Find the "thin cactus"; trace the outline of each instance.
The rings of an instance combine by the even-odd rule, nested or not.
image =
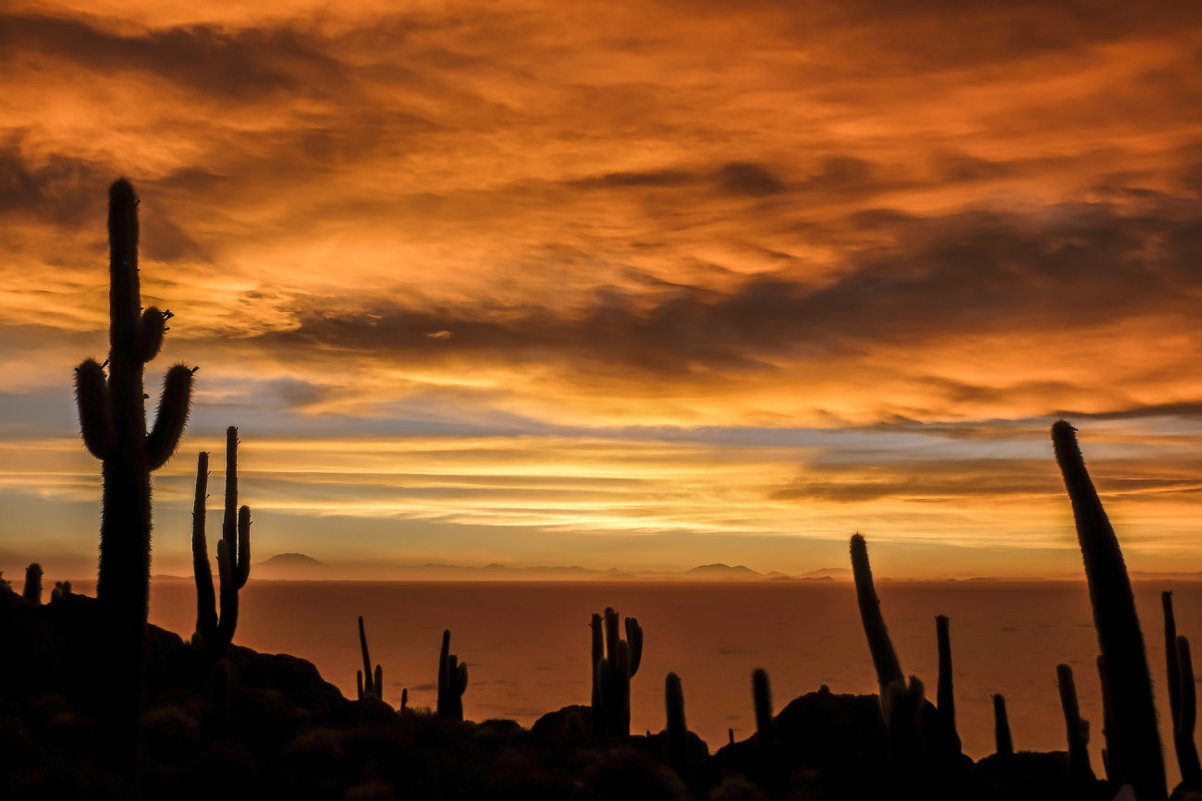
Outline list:
[[[158,354],[170,314],[151,306],[142,311],[137,260],[138,233],[137,198],[129,181],[119,180],[110,187],[108,225],[110,249],[110,351],[105,366],[90,358],[76,368],[76,394],[83,441],[88,450],[102,462],[103,498],[97,595],[100,602],[106,644],[104,662],[99,666],[107,692],[99,717],[102,760],[109,769],[131,778],[137,775],[150,568],[151,510],[150,473],[163,465],[175,451],[189,415],[194,369],[178,364],[167,372],[153,428],[147,431],[143,367]]]
[[[668,738],[668,752],[670,764],[682,775],[686,770],[687,754],[687,731],[682,683],[677,673],[668,673],[665,680],[666,725]]]
[[[23,591],[23,598],[28,602],[34,605],[41,605],[42,591],[42,583],[43,571],[39,563],[31,563],[26,569]]]
[[[1164,591],[1161,596],[1163,609],[1167,680],[1175,755],[1183,781],[1189,776],[1197,780],[1202,772],[1194,739],[1194,721],[1196,715],[1193,702],[1186,702],[1185,693],[1194,691],[1191,679],[1189,687],[1185,686],[1186,677],[1182,673],[1182,661],[1179,642],[1185,638],[1177,637],[1171,591]],[[1185,642],[1185,661],[1189,661],[1189,645]],[[1202,790],[1200,786],[1189,784],[1190,788]]]
[[[852,536],[850,545],[852,566],[860,614],[877,675],[882,700],[888,686],[896,682],[905,687],[906,683],[897,655],[892,643],[880,609],[880,601],[875,590],[865,539],[857,532]]]
[[[940,614],[936,619],[938,660],[937,709],[940,743],[948,755],[959,755],[962,750],[961,740],[957,732],[953,678],[953,665],[950,638],[949,617]]]
[[[625,618],[624,624],[626,639],[620,637],[621,619],[615,610],[607,608],[603,616],[593,614],[592,621],[593,696],[593,723],[595,736],[623,738],[628,737],[630,729],[630,683],[641,665],[643,649],[643,631],[636,618]]]
[[[772,748],[773,742],[773,715],[769,677],[766,671],[762,669],[756,669],[752,675],[753,699],[755,715],[757,736],[757,742],[760,747],[767,750]]]
[[[220,584],[220,618],[218,614],[213,581],[208,559],[205,529],[209,453],[198,453],[193,513],[192,545],[194,574],[197,596],[197,621],[193,641],[215,658],[222,656],[232,641],[237,625],[239,609],[239,591],[246,585],[250,571],[250,510],[248,506],[238,507],[237,451],[239,430],[231,425],[227,430],[225,504],[221,539],[217,546],[218,575]]]
[[[995,750],[997,754],[1006,757],[1013,756],[1014,751],[1004,695],[995,693],[992,697],[995,721]]]
[[[735,738],[734,731],[733,727],[728,727],[728,744],[733,745],[735,742]]]
[[[438,675],[438,694],[436,710],[438,716],[463,721],[463,710],[462,697],[468,685],[468,665],[459,663],[457,656],[450,653],[450,630],[444,630],[441,644]]]
[[[1196,722],[1196,687],[1189,641],[1185,636],[1177,636],[1171,657],[1175,655],[1180,682],[1179,696],[1174,716],[1174,738],[1179,744],[1178,757],[1183,786],[1193,791],[1202,791],[1202,770],[1194,741],[1194,734]]]
[[[408,701],[408,688],[402,688],[399,712],[403,715],[407,713]]]
[[[363,616],[358,616],[358,629],[363,665],[363,669],[357,672],[357,680],[358,700],[362,701],[369,698],[383,701],[384,697],[382,666],[377,664],[373,672]]]
[[[1112,690],[1112,717],[1118,752],[1113,754],[1127,783],[1131,784],[1137,801],[1162,801],[1167,795],[1165,772],[1147,658],[1131,585],[1118,541],[1087,471],[1074,428],[1062,419],[1052,426],[1052,437],[1056,455],[1071,502],[1083,557],[1098,638]]]
[[[1096,786],[1096,778],[1091,765],[1088,747],[1089,741],[1089,731],[1088,722],[1081,718],[1073,673],[1071,667],[1066,664],[1058,664],[1057,669],[1057,678],[1062,709],[1065,721],[1070,782],[1080,796],[1085,797]]]

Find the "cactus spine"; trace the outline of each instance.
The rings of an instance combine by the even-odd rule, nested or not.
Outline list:
[[[643,631],[636,618],[625,618],[626,639],[621,639],[619,628],[621,618],[613,608],[607,608],[603,616],[595,614],[591,617],[594,701],[593,707],[594,735],[623,738],[628,737],[630,728],[630,681],[640,668],[643,649]]]
[[[1014,752],[1004,695],[995,693],[992,697],[995,721],[995,750],[998,755],[1005,756],[1013,756]]]
[[[225,501],[222,535],[217,547],[217,556],[221,610],[218,618],[213,580],[208,561],[205,527],[209,453],[201,452],[198,457],[193,513],[192,547],[194,575],[197,594],[197,623],[193,641],[215,658],[222,656],[231,642],[237,626],[240,590],[248,581],[250,569],[250,510],[248,506],[238,507],[237,451],[239,430],[231,425],[227,430]]]
[[[1088,722],[1081,718],[1073,673],[1071,667],[1066,664],[1058,664],[1057,671],[1059,692],[1066,729],[1070,782],[1080,795],[1084,797],[1095,786],[1096,778],[1092,768],[1088,749],[1089,737]]]
[[[150,572],[151,506],[150,473],[163,465],[175,451],[188,417],[194,370],[179,364],[167,371],[153,429],[147,432],[143,367],[159,352],[170,313],[150,307],[142,311],[137,261],[138,227],[136,194],[128,182],[120,179],[110,187],[108,225],[110,249],[110,346],[107,377],[103,365],[90,358],[76,367],[76,392],[82,437],[89,452],[102,461],[103,497],[97,591],[106,639],[105,664],[100,667],[107,690],[100,718],[100,738],[107,767],[129,777],[136,776]]]
[[[358,628],[360,645],[363,662],[363,668],[357,671],[357,682],[358,700],[362,701],[368,698],[383,700],[384,694],[382,676],[382,666],[377,664],[373,673],[363,616],[358,616]]]
[[[1114,742],[1118,747],[1118,754],[1111,754],[1126,782],[1131,784],[1137,801],[1162,801],[1167,795],[1164,766],[1147,659],[1131,585],[1118,541],[1086,469],[1073,427],[1062,419],[1052,426],[1052,437],[1057,458],[1071,502],[1083,557],[1098,638],[1111,691]]]
[[[684,774],[686,768],[687,754],[687,731],[682,684],[678,674],[668,673],[665,680],[665,697],[669,760],[678,773]]]
[[[758,745],[765,750],[771,749],[773,742],[773,717],[769,677],[766,671],[762,669],[756,669],[752,675],[753,695]]]
[[[40,605],[42,594],[42,581],[43,571],[39,563],[31,563],[26,569],[24,586],[23,591],[23,598],[28,602],[34,605]]]
[[[1178,756],[1183,786],[1194,791],[1202,790],[1202,770],[1194,741],[1194,733],[1196,722],[1196,687],[1189,641],[1185,636],[1177,636],[1171,661],[1176,661],[1179,679],[1179,695],[1173,717],[1175,741],[1179,743]]]
[[[438,677],[437,716],[463,721],[462,697],[468,685],[468,665],[459,663],[457,656],[450,653],[450,630],[444,630],[441,644]]]

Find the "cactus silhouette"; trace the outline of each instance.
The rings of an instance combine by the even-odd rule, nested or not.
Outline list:
[[[1196,687],[1189,641],[1185,636],[1176,636],[1175,645],[1169,661],[1176,661],[1179,680],[1179,692],[1173,716],[1175,741],[1179,743],[1178,757],[1183,786],[1194,791],[1202,791],[1202,771],[1194,740],[1194,734],[1196,722]]]
[[[51,603],[56,602],[68,597],[72,594],[71,581],[56,581],[54,589],[51,592]]]
[[[1096,778],[1092,768],[1088,749],[1089,737],[1088,722],[1080,717],[1079,706],[1072,669],[1068,664],[1058,664],[1057,669],[1058,686],[1062,709],[1065,721],[1070,782],[1080,796],[1085,798],[1095,786]]]
[[[25,581],[22,594],[24,599],[31,604],[37,605],[41,605],[43,571],[39,563],[35,562],[27,566],[25,576]]]
[[[358,623],[359,638],[363,663],[363,669],[357,671],[357,684],[358,700],[362,701],[368,698],[384,700],[384,694],[382,676],[382,666],[376,665],[373,673],[363,616],[358,616]]]
[[[762,749],[769,750],[773,747],[773,717],[769,677],[766,671],[762,669],[757,669],[752,673],[753,699],[757,731],[757,738],[758,744]]]
[[[949,618],[940,614],[936,619],[938,659],[937,712],[941,745],[948,755],[959,755],[962,750],[961,740],[957,732],[953,680],[953,667],[950,641]]]
[[[1067,421],[1060,420],[1051,427],[1055,452],[1071,502],[1087,577],[1096,630],[1110,688],[1113,731],[1111,745],[1117,745],[1117,753],[1110,754],[1127,783],[1131,784],[1137,801],[1162,801],[1167,795],[1165,773],[1147,658],[1131,585],[1118,541],[1087,471],[1074,429]]]
[[[669,761],[676,770],[683,775],[686,770],[687,752],[687,731],[682,684],[677,673],[668,673],[665,680],[665,698]]]
[[[851,558],[860,614],[877,675],[882,701],[888,686],[896,682],[906,687],[906,682],[880,609],[880,602],[875,590],[865,539],[857,532],[852,537],[850,543]]]
[[[1014,751],[1004,695],[995,693],[992,697],[995,722],[995,750],[997,754],[1004,756],[1012,756]]]
[[[630,683],[640,667],[643,649],[643,631],[636,618],[625,618],[626,639],[621,639],[619,628],[621,618],[613,608],[606,608],[604,616],[592,615],[593,707],[593,725],[595,735],[623,738],[630,736]]]
[[[137,257],[138,237],[137,199],[131,184],[120,179],[110,187],[108,226],[110,249],[110,345],[107,377],[103,365],[90,358],[76,368],[76,395],[83,441],[91,454],[102,461],[103,499],[97,591],[107,641],[101,669],[107,689],[99,716],[102,759],[111,770],[133,778],[137,772],[150,568],[151,511],[150,473],[163,465],[175,451],[188,418],[194,370],[178,364],[167,371],[154,425],[148,433],[145,414],[144,365],[158,355],[170,313],[150,307],[142,311]]]
[[[1118,752],[1116,738],[1114,734],[1113,709],[1114,704],[1113,693],[1106,668],[1106,661],[1103,655],[1099,654],[1096,659],[1097,670],[1099,677],[1103,710],[1103,738],[1106,746],[1101,749],[1101,756],[1108,780],[1116,786],[1125,784],[1124,777],[1117,756]]]
[[[468,685],[468,665],[459,663],[457,656],[450,653],[450,631],[444,629],[440,654],[438,676],[438,691],[436,711],[438,716],[463,721],[462,697]]]
[[[238,507],[237,449],[238,429],[231,425],[227,430],[225,497],[222,537],[217,546],[217,556],[221,610],[218,618],[213,580],[208,560],[205,529],[208,467],[209,453],[201,452],[198,456],[193,512],[192,548],[194,576],[197,595],[197,621],[193,641],[215,658],[222,656],[231,642],[236,629],[239,609],[239,591],[246,585],[250,570],[250,510],[248,506]]]

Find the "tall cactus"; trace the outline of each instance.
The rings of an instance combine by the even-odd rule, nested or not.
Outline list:
[[[591,621],[593,647],[592,652],[594,687],[593,722],[595,736],[628,737],[630,729],[630,683],[640,667],[643,649],[643,631],[636,618],[625,618],[626,640],[620,637],[620,615],[612,608],[607,608],[603,616],[594,614]]]
[[[377,664],[373,672],[363,616],[358,616],[358,628],[361,651],[363,662],[363,669],[357,671],[357,684],[358,700],[362,701],[368,698],[384,700],[384,694],[382,676],[382,666]]]
[[[436,711],[438,716],[463,721],[462,697],[468,685],[468,665],[459,663],[457,656],[450,653],[450,630],[444,630],[440,652],[438,675],[438,693]]]
[[[127,776],[136,776],[150,571],[151,507],[150,473],[163,465],[176,449],[188,417],[194,370],[182,365],[172,366],[166,375],[154,426],[147,432],[143,367],[159,353],[170,314],[151,307],[142,311],[137,261],[138,227],[136,194],[127,180],[119,180],[110,187],[108,226],[110,249],[110,349],[106,366],[88,358],[76,368],[76,392],[82,437],[89,452],[102,461],[103,499],[97,591],[107,640],[101,674],[106,690],[100,715],[103,758],[109,768]]]
[[[193,641],[215,658],[222,656],[231,642],[236,629],[239,610],[239,592],[248,581],[250,569],[250,510],[248,506],[238,507],[237,449],[238,443],[238,429],[231,425],[227,430],[225,497],[222,537],[217,546],[218,573],[220,585],[220,617],[218,617],[213,580],[208,560],[205,528],[208,467],[209,453],[199,452],[194,500],[192,542],[194,576],[197,594],[197,623]]]
[[[41,605],[43,570],[39,563],[34,562],[27,566],[23,591],[23,598],[28,602],[34,605]]]
[[[1061,419],[1051,427],[1055,452],[1071,502],[1083,557],[1098,638],[1112,692],[1114,737],[1119,753],[1112,754],[1126,782],[1131,784],[1137,801],[1162,801],[1167,795],[1164,765],[1147,658],[1131,585],[1118,541],[1086,469],[1073,426]]]
[[[687,766],[687,730],[682,683],[678,675],[673,672],[666,675],[665,684],[666,727],[667,728],[669,761],[678,773],[684,774]]]
[[[1088,722],[1081,718],[1073,673],[1071,667],[1066,664],[1058,664],[1057,671],[1059,692],[1066,730],[1070,782],[1079,796],[1084,797],[1096,786],[1096,778],[1092,768],[1088,749],[1089,737]]]

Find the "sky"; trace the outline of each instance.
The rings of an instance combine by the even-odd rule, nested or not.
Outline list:
[[[1202,377],[1202,5],[1176,2],[953,2],[708,0],[436,2],[7,1],[0,14],[0,563],[12,572],[34,558],[66,574],[87,575],[95,558],[100,468],[80,444],[71,391],[72,367],[107,348],[105,189],[125,175],[141,195],[143,300],[174,312],[165,352],[146,370],[150,401],[171,362],[200,366],[192,420],[177,456],[155,475],[155,570],[186,570],[194,453],[211,449],[218,467],[225,425],[241,427],[242,500],[254,508],[256,556],[297,550],[352,572],[428,562],[673,569],[720,561],[787,573],[845,565],[848,535],[867,535],[878,573],[897,576],[1058,575],[1080,571],[1070,511],[1052,457],[1047,427],[1062,415],[1073,422],[1132,566],[1145,570],[1202,571]]]

